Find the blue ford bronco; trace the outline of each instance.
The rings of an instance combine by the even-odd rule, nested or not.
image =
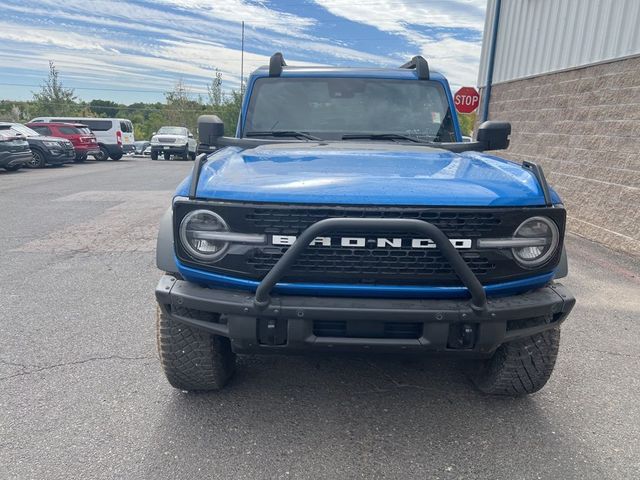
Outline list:
[[[567,289],[555,280],[567,275],[567,261],[563,244],[566,214],[559,196],[548,186],[541,168],[532,163],[519,164],[481,152],[508,148],[511,126],[505,122],[486,122],[479,126],[476,141],[463,143],[448,81],[419,56],[397,69],[357,68],[289,67],[279,52],[250,76],[235,137],[224,137],[224,126],[216,115],[199,117],[200,152],[191,175],[180,184],[159,229],[156,266],[165,272],[155,291],[158,304],[157,337],[160,362],[171,385],[182,390],[214,390],[223,387],[233,373],[236,353],[373,352],[434,352],[468,358],[468,375],[482,392],[513,396],[533,393],[543,387],[552,373],[559,346],[560,328],[576,301]]]

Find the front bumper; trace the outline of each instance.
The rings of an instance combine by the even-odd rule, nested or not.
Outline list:
[[[177,322],[230,338],[233,350],[242,353],[274,353],[314,351],[390,351],[454,353],[469,356],[488,356],[503,343],[556,327],[565,320],[575,303],[573,296],[560,284],[554,284],[524,294],[486,300],[486,309],[481,311],[472,307],[468,300],[435,300],[350,298],[272,295],[267,306],[258,305],[253,294],[236,290],[210,289],[165,274],[156,288],[156,297],[162,312]]]
[[[187,145],[183,144],[179,145],[164,145],[153,145],[151,148],[152,153],[157,153],[159,154],[164,153],[168,153],[176,155],[183,155],[187,149]]]
[[[46,163],[50,165],[59,165],[68,163],[72,163],[76,158],[76,154],[75,149],[67,149],[63,150],[59,149],[51,149],[47,151],[45,157]]]

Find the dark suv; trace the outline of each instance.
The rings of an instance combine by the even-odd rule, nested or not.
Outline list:
[[[10,127],[6,125],[0,125],[0,167],[8,171],[14,171],[26,165],[32,158],[28,143],[23,135],[16,135]]]
[[[28,123],[26,126],[32,129],[41,135],[62,138],[69,140],[73,145],[75,152],[75,162],[80,163],[85,161],[89,155],[96,155],[100,154],[100,149],[95,134],[93,134],[87,125],[76,123],[66,123],[60,122],[42,123]]]
[[[13,133],[23,135],[27,140],[32,153],[32,157],[26,166],[32,168],[42,168],[47,165],[60,165],[73,162],[76,156],[74,148],[71,142],[66,139],[41,135],[37,132],[30,128],[18,123],[0,123],[0,128],[7,125]]]

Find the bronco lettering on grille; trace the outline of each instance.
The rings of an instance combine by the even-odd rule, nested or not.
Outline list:
[[[431,249],[436,248],[436,244],[431,239],[417,238],[411,239],[378,237],[370,240],[375,240],[376,248],[398,248],[407,247],[419,249]],[[324,246],[328,247],[333,246],[362,248],[367,246],[367,238],[363,237],[341,237],[337,238],[329,237],[317,237],[309,244],[312,246]],[[284,235],[272,235],[272,244],[279,246],[288,246],[293,245],[297,237]],[[449,239],[453,246],[458,249],[468,249],[472,248],[472,239]]]

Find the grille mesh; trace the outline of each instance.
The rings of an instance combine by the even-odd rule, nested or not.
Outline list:
[[[368,275],[375,277],[386,276],[398,276],[412,278],[437,275],[451,276],[455,274],[446,259],[436,250],[415,250],[407,248],[388,250],[383,250],[360,248],[309,247],[306,253],[302,254],[292,268],[292,272],[302,274],[307,273],[316,274],[323,273],[340,275],[345,274]],[[247,258],[246,263],[257,274],[268,272],[285,252],[287,247],[264,250],[254,250]],[[477,276],[483,276],[495,268],[494,264],[485,257],[475,253],[462,253],[463,257],[468,265]]]
[[[486,233],[490,232],[501,223],[501,219],[491,212],[480,212],[432,211],[415,208],[409,208],[401,210],[337,209],[266,209],[254,209],[245,215],[245,221],[258,229],[267,233],[291,233],[300,232],[320,220],[328,218],[391,218],[418,219],[430,222],[438,227],[445,233],[467,238],[479,237]]]

